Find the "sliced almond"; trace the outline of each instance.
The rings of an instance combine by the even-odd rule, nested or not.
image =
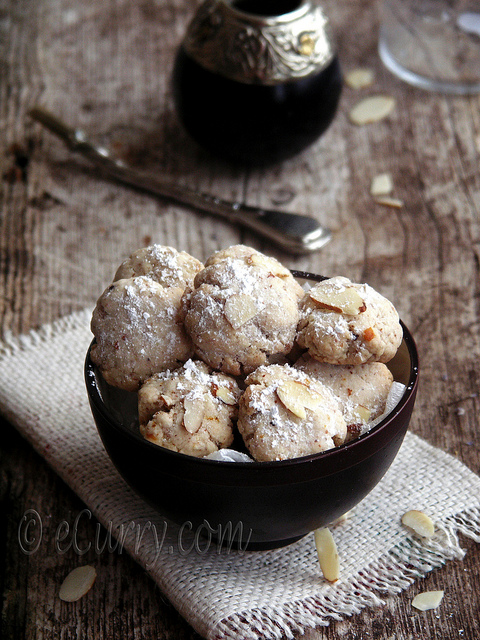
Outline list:
[[[372,69],[368,68],[358,68],[352,70],[345,75],[345,83],[351,88],[357,90],[370,86],[373,82],[374,78],[374,73]]]
[[[312,391],[303,384],[292,380],[285,380],[277,389],[277,394],[284,406],[295,415],[302,419],[306,419],[306,408],[313,409],[320,404],[322,399],[320,395]]]
[[[431,538],[434,534],[434,523],[428,515],[418,510],[410,510],[403,515],[401,520],[403,524],[411,529],[420,536],[427,538]]]
[[[261,267],[267,270],[273,275],[280,277],[285,277],[290,275],[289,270],[279,263],[261,254],[252,254],[248,259],[248,263],[254,266]]]
[[[318,558],[322,572],[326,580],[333,582],[339,579],[339,557],[335,541],[329,529],[327,528],[322,528],[315,530],[314,535]]]
[[[393,181],[390,173],[383,173],[375,176],[372,180],[370,190],[370,194],[375,197],[378,196],[384,196],[388,195],[392,192],[393,188]]]
[[[365,302],[356,289],[352,287],[348,287],[340,289],[326,286],[314,287],[309,293],[311,299],[321,308],[339,313],[343,313],[347,315],[357,315],[366,310]]]
[[[187,396],[184,400],[184,427],[190,434],[194,434],[200,429],[205,413],[205,403],[200,399]]]
[[[84,565],[73,570],[67,575],[62,584],[59,591],[59,596],[62,601],[73,602],[78,600],[86,594],[90,590],[94,583],[96,578],[96,572],[95,568],[89,565]]]
[[[358,417],[360,421],[364,423],[368,423],[370,419],[371,415],[371,411],[367,408],[361,405],[359,405],[354,409],[354,414]]]
[[[359,126],[364,125],[382,120],[391,113],[395,106],[395,100],[393,97],[384,95],[378,95],[366,98],[362,100],[353,107],[349,114],[351,122]]]
[[[219,387],[216,391],[216,397],[220,399],[224,403],[228,405],[234,405],[238,402],[233,392],[229,389],[225,387]]]
[[[424,592],[416,595],[412,601],[412,606],[421,611],[425,611],[437,608],[440,604],[443,598],[444,594],[443,589],[438,591],[434,591]]]
[[[375,200],[376,203],[382,205],[390,207],[399,209],[403,207],[404,203],[401,199],[385,196],[381,197],[376,197]]]
[[[277,394],[284,406],[295,415],[301,419],[306,419],[306,414],[305,406],[296,393],[294,387],[288,383],[284,383],[279,387],[277,389]]]
[[[160,395],[160,399],[165,407],[167,408],[171,408],[175,403],[175,402],[170,396],[161,394],[163,395]]]
[[[228,321],[234,329],[237,329],[244,325],[258,313],[257,307],[252,297],[247,294],[235,294],[226,301],[224,308],[224,313]]]

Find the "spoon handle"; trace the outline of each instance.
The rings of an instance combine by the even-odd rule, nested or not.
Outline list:
[[[304,254],[319,250],[331,239],[331,232],[322,226],[312,217],[280,211],[264,209],[243,204],[239,202],[229,202],[208,194],[199,192],[179,186],[172,181],[159,179],[147,174],[136,171],[111,155],[107,149],[91,143],[82,130],[69,127],[55,116],[41,108],[37,107],[30,111],[30,116],[60,138],[70,150],[80,154],[102,170],[104,174],[121,182],[150,193],[171,199],[199,210],[220,216],[232,223],[239,224],[262,235],[288,252],[295,254]]]

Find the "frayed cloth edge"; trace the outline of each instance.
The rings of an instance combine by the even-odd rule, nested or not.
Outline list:
[[[56,337],[63,335],[66,331],[77,330],[82,327],[88,328],[90,324],[92,309],[84,309],[62,317],[49,324],[42,325],[41,327],[19,335],[15,335],[9,331],[5,332],[0,338],[0,357],[10,356],[19,351],[27,350],[40,344],[48,342]]]
[[[473,507],[465,511],[447,518],[444,523],[438,523],[435,538],[427,542],[412,536],[341,585],[337,586],[331,594],[323,593],[299,601],[288,603],[274,610],[254,609],[232,615],[218,623],[215,629],[207,636],[208,640],[220,640],[229,638],[233,640],[271,640],[292,639],[296,633],[303,633],[309,628],[330,626],[331,622],[339,621],[361,612],[364,608],[383,605],[385,597],[397,594],[431,571],[440,567],[450,560],[463,558],[465,554],[458,541],[458,533],[480,543],[480,507]]]

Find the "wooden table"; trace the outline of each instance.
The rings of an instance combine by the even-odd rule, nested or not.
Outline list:
[[[153,242],[172,245],[203,259],[217,249],[242,241],[275,256],[291,268],[344,276],[369,283],[393,301],[417,340],[421,361],[421,385],[410,429],[479,471],[480,305],[480,98],[442,97],[411,88],[389,75],[377,56],[378,5],[374,0],[324,1],[334,24],[344,72],[364,64],[375,71],[375,84],[358,92],[345,87],[335,123],[313,147],[290,161],[264,170],[235,169],[201,152],[179,127],[173,108],[170,82],[173,54],[197,5],[193,0],[42,0],[4,0],[0,4],[0,330],[18,334],[95,303],[121,260],[135,249]],[[8,423],[2,421],[0,488],[2,502],[0,584],[3,594],[0,628],[4,638],[169,638],[177,640],[198,637],[133,560],[117,553],[103,553],[93,558],[102,579],[96,598],[71,607],[61,606],[57,594],[67,566],[78,563],[74,548],[61,555],[53,546],[53,532],[62,521],[72,522],[84,506]],[[29,120],[27,111],[36,104],[44,105],[71,123],[82,126],[97,140],[110,145],[134,165],[225,198],[313,215],[334,230],[333,240],[318,254],[296,258],[222,221],[100,179],[88,166],[72,156],[54,137]],[[445,589],[445,599],[438,611],[419,615],[409,604],[419,585],[388,599],[385,606],[305,634],[306,639],[472,639],[480,637],[480,546],[465,538],[466,557],[426,576],[421,589]],[[382,92],[397,99],[395,111],[382,122],[358,128],[349,122],[348,111],[363,96]],[[17,539],[18,523],[28,508],[36,508],[52,541],[49,553],[24,555]],[[394,177],[394,195],[405,203],[398,209],[376,204],[368,191],[372,177],[387,170]],[[94,539],[98,523],[84,519],[79,541]]]

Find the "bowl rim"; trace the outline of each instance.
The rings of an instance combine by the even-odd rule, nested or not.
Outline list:
[[[403,340],[406,346],[410,360],[410,366],[408,380],[402,397],[394,409],[369,431],[349,442],[325,451],[304,456],[282,460],[260,462],[255,460],[242,462],[232,462],[195,457],[168,449],[160,446],[143,438],[141,434],[130,427],[115,420],[107,409],[97,382],[97,375],[101,375],[91,360],[90,355],[91,349],[96,340],[93,338],[88,348],[84,364],[84,376],[89,400],[102,417],[110,426],[133,440],[151,454],[164,457],[173,463],[177,461],[195,467],[199,465],[205,469],[224,468],[235,469],[237,473],[257,471],[275,472],[275,470],[284,471],[293,466],[297,468],[301,465],[309,465],[315,462],[326,461],[343,455],[347,452],[359,448],[385,431],[405,406],[415,395],[418,384],[419,370],[419,360],[417,348],[413,337],[406,325],[400,320],[403,332]],[[297,278],[319,282],[330,278],[321,275],[292,270],[290,272]],[[356,459],[352,459],[350,466],[356,463]]]

